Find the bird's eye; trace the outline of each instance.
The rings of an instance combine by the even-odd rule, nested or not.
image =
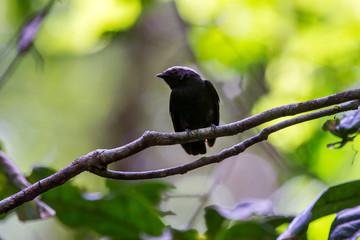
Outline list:
[[[172,72],[174,73],[178,72],[178,69],[173,69]]]

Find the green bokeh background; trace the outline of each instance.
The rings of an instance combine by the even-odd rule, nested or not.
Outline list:
[[[45,19],[34,45],[44,59],[43,67],[30,52],[23,57],[0,92],[0,140],[4,142],[7,153],[24,174],[29,174],[34,163],[61,169],[78,157],[98,148],[111,148],[125,144],[137,138],[146,130],[172,132],[172,127],[168,111],[169,88],[153,75],[173,65],[185,65],[196,69],[215,84],[221,98],[221,124],[232,122],[277,106],[311,99],[358,87],[360,72],[360,4],[355,0],[256,0],[184,0],[172,1],[132,0],[64,0],[56,2],[49,15]],[[359,160],[351,143],[339,150],[326,149],[326,144],[337,141],[335,137],[321,131],[325,118],[283,130],[271,136],[268,142],[253,147],[243,154],[215,166],[210,166],[185,175],[164,179],[177,187],[173,194],[198,194],[211,192],[208,203],[232,206],[244,198],[271,198],[278,213],[297,214],[326,186],[359,178]],[[198,159],[186,155],[179,146],[153,147],[111,167],[115,169],[136,171],[163,168],[186,163]],[[0,223],[0,235],[6,239],[36,239],[40,236],[46,239],[68,239],[73,233],[54,219],[23,224],[12,217]],[[45,0],[0,0],[0,44],[5,47],[29,16],[46,4]],[[179,228],[186,227],[199,204],[198,199],[174,199],[162,203],[162,208],[178,214],[164,218],[166,223]],[[73,180],[76,184],[90,191],[104,191],[104,180],[85,172]],[[219,139],[209,154],[214,154],[256,133],[255,129],[234,137]],[[310,226],[308,239],[325,239],[329,226],[329,219],[320,220]],[[8,56],[2,55],[0,68],[3,72],[16,52],[12,51]],[[192,223],[200,231],[205,229],[201,214]],[[49,233],[56,231],[59,235]]]

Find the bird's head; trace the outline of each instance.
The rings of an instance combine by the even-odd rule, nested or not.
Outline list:
[[[164,79],[171,89],[186,83],[187,80],[192,79],[201,79],[199,74],[194,70],[190,68],[181,66],[174,66],[169,68],[162,73],[157,74],[154,76]]]

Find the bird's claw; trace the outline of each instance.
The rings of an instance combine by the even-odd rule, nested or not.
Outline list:
[[[216,134],[217,126],[213,124],[210,125],[212,133],[214,136]]]
[[[186,133],[187,131],[188,136],[194,136],[195,134],[192,130],[188,129],[185,129]]]

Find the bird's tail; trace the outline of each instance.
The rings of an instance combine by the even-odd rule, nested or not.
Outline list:
[[[200,140],[202,141],[198,141],[189,143],[182,144],[182,146],[187,153],[191,155],[205,154],[206,153],[206,149],[205,142],[204,140]]]
[[[207,144],[210,148],[211,147],[215,144],[215,140],[217,139],[213,138],[215,139],[207,139],[206,142],[207,140]]]

